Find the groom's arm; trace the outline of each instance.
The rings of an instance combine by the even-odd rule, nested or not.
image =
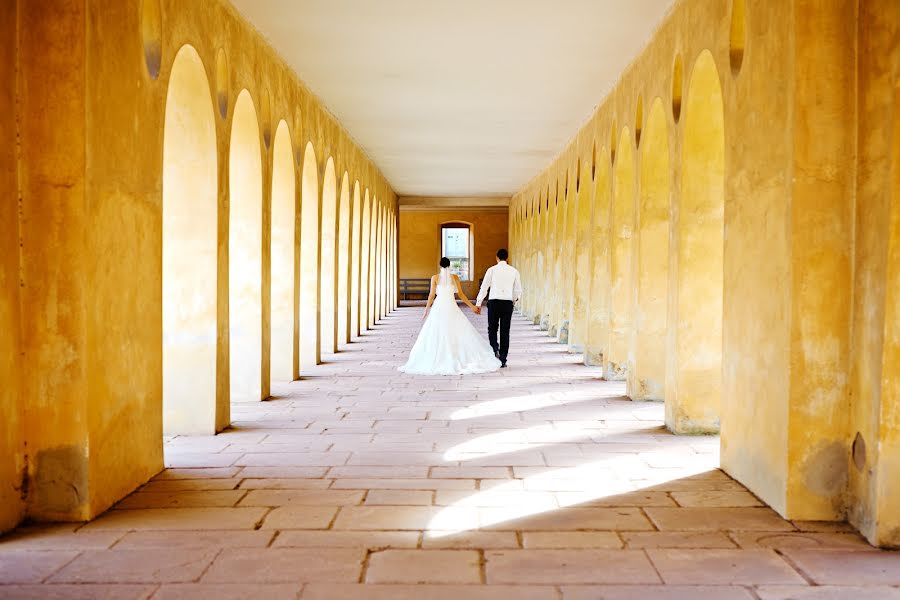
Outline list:
[[[487,270],[487,271],[483,280],[476,302],[476,307],[481,307],[482,304],[487,294],[487,291],[491,288],[493,266]]]
[[[519,271],[517,269],[516,271],[513,288],[513,303],[518,302],[522,295],[522,289]]]

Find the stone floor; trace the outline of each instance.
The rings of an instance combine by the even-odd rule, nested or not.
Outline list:
[[[623,384],[599,381],[597,374],[521,318],[515,320],[509,369],[479,377],[414,377],[396,373],[420,325],[421,308],[403,308],[299,382],[275,386],[272,401],[234,406],[233,429],[216,437],[168,439],[167,470],[91,524],[25,528],[0,539],[0,598],[171,598],[347,600],[366,599],[484,600],[709,599],[900,599],[900,553],[876,552],[844,524],[788,522],[719,470],[717,437],[673,437],[662,428],[663,405],[622,400]],[[481,329],[487,320],[471,315]]]

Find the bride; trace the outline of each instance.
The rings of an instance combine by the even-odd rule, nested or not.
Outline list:
[[[445,257],[440,260],[440,273],[432,276],[430,293],[423,317],[425,322],[411,351],[407,363],[398,369],[402,372],[421,375],[447,375],[485,373],[498,370],[501,365],[488,342],[480,335],[457,305],[455,295],[457,294],[470,309],[477,310],[462,291],[459,277],[449,272],[450,261]]]

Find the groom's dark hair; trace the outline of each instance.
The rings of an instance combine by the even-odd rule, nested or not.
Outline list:
[[[502,261],[506,261],[508,258],[508,253],[506,249],[502,248],[498,250],[496,255],[498,259]]]

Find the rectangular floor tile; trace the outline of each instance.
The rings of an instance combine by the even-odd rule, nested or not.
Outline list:
[[[254,549],[229,549],[222,552],[204,576],[202,582],[231,583],[263,583],[356,582],[359,578],[366,553],[364,549],[313,549],[271,548],[266,550]]]
[[[802,584],[806,581],[779,556],[772,550],[696,549],[651,549],[647,552],[666,584],[685,585],[742,585],[765,584]]]
[[[470,600],[559,600],[556,590],[550,586],[515,586],[493,585],[487,586],[463,585],[338,585],[309,584],[304,589],[300,600],[459,600],[463,598]]]
[[[839,549],[788,549],[783,552],[801,569],[819,585],[856,585],[863,581],[867,585],[900,586],[900,552],[862,552]]]
[[[50,581],[57,583],[143,583],[188,582],[197,580],[216,555],[214,550],[179,549],[176,553],[169,549],[153,549],[131,550],[115,550],[85,551],[74,560],[51,577]]]
[[[494,551],[485,552],[487,582],[491,584],[503,583],[561,584],[613,583],[634,584],[661,583],[653,567],[642,551],[581,549],[569,550],[529,550]]]
[[[202,530],[235,529],[253,529],[268,509],[260,507],[239,507],[237,508],[190,508],[111,510],[92,522],[87,524],[83,529],[87,531],[100,530]]]
[[[58,570],[78,556],[78,551],[48,550],[32,551],[0,550],[0,584],[29,583],[36,583],[40,582]]]
[[[724,530],[747,531],[791,531],[795,528],[791,523],[782,519],[771,508],[721,508],[717,507],[699,508],[652,508],[646,508],[646,513],[660,530],[679,531],[720,531]]]
[[[416,583],[420,584],[439,583],[464,583],[475,584],[480,583],[480,558],[478,552],[467,550],[384,550],[370,555],[366,578],[366,583]]]

